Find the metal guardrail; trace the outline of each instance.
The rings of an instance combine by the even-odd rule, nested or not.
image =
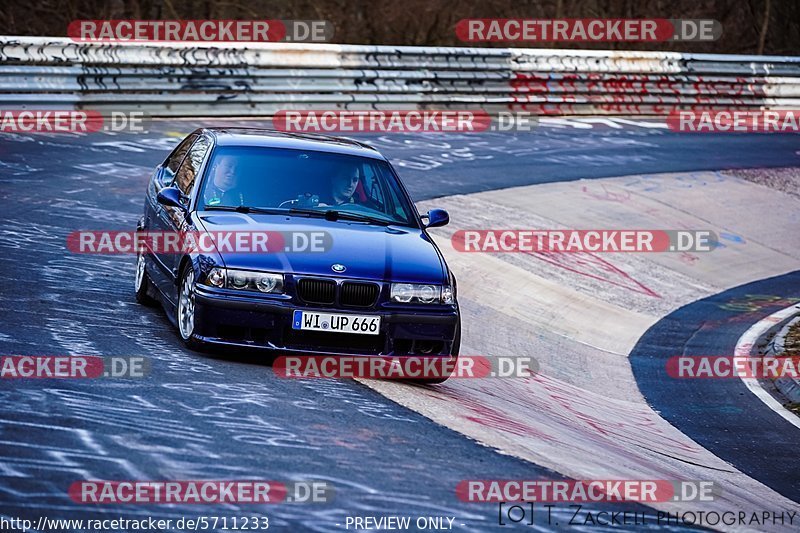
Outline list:
[[[213,115],[226,116],[269,116],[282,109],[459,109],[480,107],[491,112],[507,110],[556,115],[601,114],[626,115],[663,115],[675,109],[709,108],[792,109],[800,108],[800,57],[741,56],[697,54],[526,49],[413,47],[263,43],[166,43],[79,43],[63,38],[11,37],[0,37],[0,105],[5,109],[31,108],[117,110],[144,110],[155,116]]]

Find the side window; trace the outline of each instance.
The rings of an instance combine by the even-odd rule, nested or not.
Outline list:
[[[176,173],[187,152],[197,138],[197,134],[192,134],[182,141],[174,151],[170,155],[164,163],[164,172],[162,175],[162,184],[167,185],[171,184]]]
[[[205,136],[201,136],[192,146],[179,168],[175,176],[175,185],[180,189],[183,194],[188,196],[191,192],[193,185],[201,167],[210,145],[209,141]]]

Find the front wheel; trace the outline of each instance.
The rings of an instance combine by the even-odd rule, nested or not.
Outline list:
[[[190,265],[187,265],[182,274],[180,281],[180,288],[178,297],[177,316],[177,322],[180,335],[186,346],[196,350],[202,348],[202,342],[196,339],[194,334],[195,328],[195,278],[194,271]]]

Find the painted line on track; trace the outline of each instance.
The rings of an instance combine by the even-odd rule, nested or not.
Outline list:
[[[772,314],[751,326],[739,339],[735,348],[733,356],[751,358],[751,352],[759,338],[772,328],[794,315],[800,312],[800,304],[796,304]],[[800,418],[787,409],[762,387],[757,379],[745,379],[740,373],[739,377],[746,387],[767,406],[794,426],[800,429]]]

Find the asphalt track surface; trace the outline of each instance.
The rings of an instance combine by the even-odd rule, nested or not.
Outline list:
[[[67,233],[80,229],[132,229],[141,213],[147,176],[177,142],[199,122],[157,122],[150,133],[134,135],[1,135],[0,140],[0,191],[4,206],[0,219],[0,341],[3,355],[145,355],[153,361],[152,375],[145,380],[0,381],[0,514],[9,517],[125,517],[268,516],[273,527],[290,525],[293,530],[343,530],[346,515],[454,516],[458,531],[499,530],[496,504],[464,504],[455,498],[455,487],[462,479],[559,478],[554,472],[480,446],[353,381],[279,380],[259,354],[199,354],[185,350],[161,310],[139,307],[133,299],[133,257],[71,255],[64,246]],[[794,135],[677,135],[643,121],[610,122],[600,118],[597,123],[563,121],[530,133],[506,134],[360,136],[384,152],[398,169],[415,200],[546,182],[658,172],[796,165],[799,146]],[[337,490],[333,503],[262,506],[77,506],[66,497],[67,486],[81,479],[229,479],[328,480]],[[541,510],[535,511],[535,529],[564,528],[573,512],[565,504],[557,508],[554,522],[548,525]],[[593,509],[645,510],[638,505],[593,506]],[[657,398],[661,391],[646,384],[645,396]],[[734,331],[724,331],[726,343],[736,343]],[[684,417],[677,407],[668,420]],[[604,530],[597,525],[570,530]]]
[[[752,324],[800,300],[800,270],[792,273],[750,283],[695,302],[677,310],[661,320],[647,331],[630,355],[631,364],[638,383],[648,402],[668,421],[699,444],[744,472],[792,500],[800,502],[800,480],[787,470],[787,465],[795,464],[797,439],[794,431],[783,418],[754,396],[740,379],[701,380],[664,378],[662,371],[666,358],[678,355],[733,355],[738,340]],[[745,304],[751,309],[744,313],[740,310]]]

